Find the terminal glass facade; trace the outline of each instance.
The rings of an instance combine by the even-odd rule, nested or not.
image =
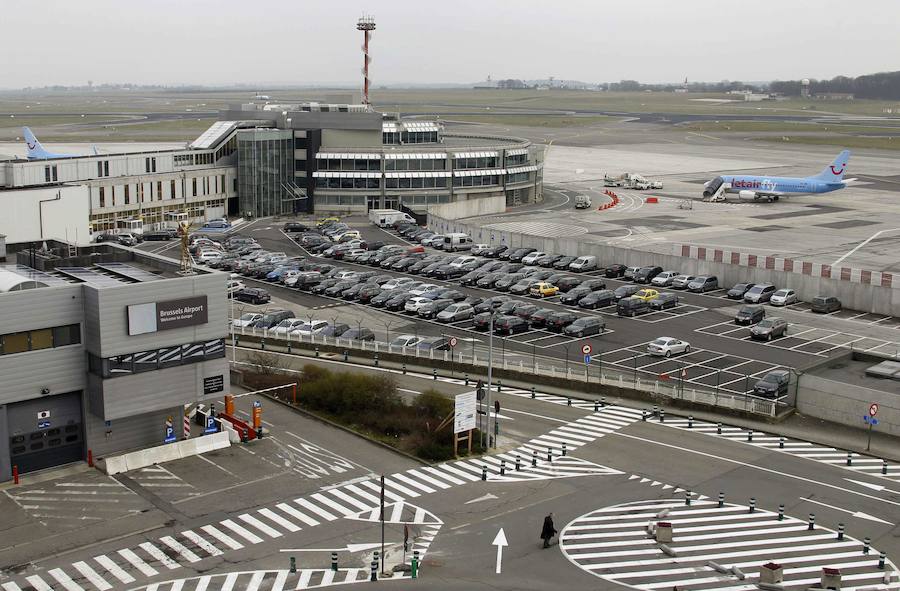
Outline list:
[[[239,211],[241,215],[252,217],[272,216],[292,212],[294,208],[294,161],[293,132],[289,130],[255,129],[251,130],[240,130],[237,135],[238,167],[238,189]]]

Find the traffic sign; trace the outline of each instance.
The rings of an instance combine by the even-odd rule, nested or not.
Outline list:
[[[584,344],[582,348],[582,353],[587,356],[591,354],[592,352],[592,348],[590,344]]]
[[[587,366],[588,365],[591,363],[591,355],[587,354],[584,357],[584,362]]]
[[[872,403],[869,408],[869,415],[874,418],[877,414],[879,409],[879,405],[876,403]]]
[[[449,344],[451,348],[453,348],[457,345],[458,341],[459,340],[455,337],[451,337],[449,340]]]

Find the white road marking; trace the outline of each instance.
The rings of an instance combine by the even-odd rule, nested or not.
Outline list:
[[[94,556],[94,560],[106,569],[106,570],[120,581],[125,584],[131,583],[135,581],[134,577],[133,577],[106,555]]]
[[[182,535],[211,556],[217,556],[222,554],[222,551],[208,541],[191,530],[186,530],[180,533]]]
[[[188,549],[182,544],[170,536],[165,536],[159,539],[162,542],[172,549],[179,553],[184,559],[191,563],[198,562],[201,560],[197,555]]]
[[[131,550],[126,548],[118,550],[117,553],[141,572],[145,577],[151,577],[160,573],[151,567]]]
[[[201,527],[201,529],[215,538],[233,550],[237,550],[243,548],[244,546],[217,528],[212,525],[206,525]]]

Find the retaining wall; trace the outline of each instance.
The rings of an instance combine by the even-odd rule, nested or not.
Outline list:
[[[801,414],[852,427],[865,428],[864,418],[871,403],[876,403],[880,406],[877,417],[879,423],[874,429],[895,436],[900,436],[900,396],[890,393],[832,380],[807,373],[800,376],[797,398],[797,409]]]

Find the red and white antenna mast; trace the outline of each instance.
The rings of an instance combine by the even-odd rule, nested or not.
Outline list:
[[[371,15],[364,15],[358,20],[357,29],[364,32],[364,43],[362,48],[364,55],[364,65],[363,69],[364,79],[364,95],[363,102],[367,108],[370,106],[369,97],[369,65],[370,61],[369,52],[369,43],[371,31],[375,30],[376,26],[374,19]]]

